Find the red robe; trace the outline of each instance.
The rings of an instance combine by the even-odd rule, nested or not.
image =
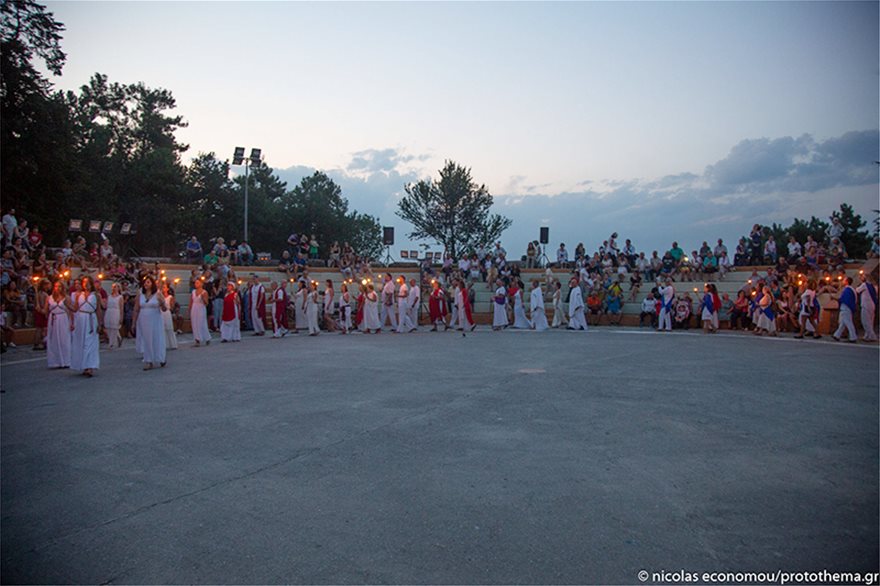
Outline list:
[[[355,319],[355,325],[358,326],[363,322],[364,313],[365,297],[364,293],[360,293],[357,298],[357,307]]]
[[[222,317],[222,321],[228,322],[236,319],[237,292],[227,293],[224,299]]]
[[[433,323],[444,318],[447,314],[445,293],[440,288],[432,290],[429,299],[429,309],[431,322]]]
[[[467,289],[461,289],[463,307],[467,321],[471,324],[475,323],[473,319],[472,314],[469,298],[469,293]]]
[[[288,300],[288,296],[284,288],[280,288],[282,295],[279,300],[277,296],[277,290],[275,294],[274,313],[275,320],[279,327],[286,329],[288,329],[288,316],[287,312]]]
[[[254,290],[258,288],[254,286],[251,290],[251,295],[249,295],[249,301],[252,308],[256,304],[257,314],[261,320],[265,320],[266,314],[266,307],[265,288],[262,288],[262,293],[255,298],[253,294]]]

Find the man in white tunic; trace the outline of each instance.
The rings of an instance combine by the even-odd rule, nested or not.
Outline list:
[[[417,330],[418,325],[418,314],[420,303],[420,288],[416,279],[411,277],[409,284],[408,302],[409,312],[409,318],[412,325],[411,331]]]
[[[397,333],[405,333],[409,332],[414,328],[409,316],[409,291],[405,277],[398,278],[400,284],[397,295],[398,313],[398,322]]]
[[[252,285],[248,299],[250,308],[250,314],[255,336],[263,336],[265,333],[265,327],[264,322],[266,307],[266,295],[265,288],[261,285],[257,276],[253,275],[251,278]]]
[[[385,283],[382,290],[380,302],[380,321],[382,326],[385,327],[386,320],[390,320],[391,329],[395,329],[398,327],[397,318],[394,307],[396,294],[395,286],[390,274],[386,272],[385,279]]]
[[[507,297],[506,290],[502,282],[499,278],[495,283],[496,287],[493,298],[493,330],[500,330],[508,326],[508,320],[506,307],[507,305]]]
[[[661,307],[659,316],[658,331],[672,331],[671,320],[673,309],[673,304],[675,296],[675,290],[671,283],[671,280],[667,278],[665,282],[665,286],[660,286],[658,290],[660,294]]]
[[[550,328],[544,310],[544,293],[538,280],[532,280],[532,290],[530,296],[531,326],[537,331],[543,331]]]
[[[571,278],[569,285],[570,289],[569,306],[569,324],[568,329],[578,330],[582,330],[586,331],[588,329],[584,314],[584,303],[581,290],[577,278]]]

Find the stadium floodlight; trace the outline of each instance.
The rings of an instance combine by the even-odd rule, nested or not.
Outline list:
[[[111,221],[105,221],[103,227],[101,231],[104,233],[108,233],[112,232],[115,225],[115,223]]]
[[[235,165],[239,165],[243,164],[243,160],[245,155],[245,147],[235,147],[232,164]]]
[[[94,233],[100,233],[103,222],[100,220],[89,220],[89,232]]]
[[[82,229],[82,219],[70,219],[68,229],[69,232],[80,232]]]
[[[251,148],[250,158],[244,158],[246,147],[235,147],[232,162],[233,165],[245,165],[245,171],[244,208],[244,241],[249,241],[248,234],[248,201],[249,179],[249,167],[252,165],[261,165],[261,149],[257,148]]]
[[[120,228],[120,235],[130,235],[133,233],[132,228],[132,224],[130,223],[123,223]]]

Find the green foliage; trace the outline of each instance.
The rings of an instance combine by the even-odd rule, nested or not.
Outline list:
[[[446,251],[456,258],[462,251],[490,244],[498,238],[513,223],[507,218],[489,213],[493,199],[484,185],[477,185],[472,178],[470,169],[461,166],[449,160],[440,171],[440,181],[431,180],[405,185],[406,196],[400,201],[397,215],[414,226],[414,230],[409,234],[410,238],[435,240],[443,246]]]
[[[868,231],[863,229],[866,223],[859,215],[855,213],[851,205],[844,203],[840,207],[839,211],[832,212],[832,217],[839,219],[844,231],[841,239],[846,247],[849,258],[864,258],[870,249],[871,239]]]
[[[110,81],[106,75],[97,73],[76,92],[53,92],[51,85],[33,66],[34,59],[41,59],[50,72],[60,76],[66,56],[59,45],[64,26],[34,0],[0,0],[0,135],[2,172],[0,182],[5,207],[16,207],[19,216],[39,225],[48,244],[61,244],[69,218],[112,220],[137,224],[138,232],[130,244],[142,254],[168,256],[178,251],[182,241],[195,233],[207,245],[207,239],[221,235],[228,240],[243,237],[244,175],[230,176],[229,162],[218,160],[214,153],[200,154],[186,167],[180,158],[189,148],[177,140],[176,132],[187,125],[182,116],[175,114],[176,102],[170,91],[139,83],[126,85]],[[325,254],[333,240],[349,241],[362,253],[378,256],[381,249],[380,225],[375,218],[350,211],[339,187],[322,172],[307,178],[291,192],[266,164],[251,167],[248,179],[250,244],[255,251],[280,252],[291,230],[316,234]]]

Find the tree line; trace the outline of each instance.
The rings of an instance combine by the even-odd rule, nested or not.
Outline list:
[[[188,236],[238,238],[243,234],[244,175],[231,176],[229,162],[211,153],[200,153],[185,165],[181,156],[190,148],[176,139],[175,133],[188,125],[182,116],[175,113],[176,103],[171,91],[138,83],[123,85],[98,72],[76,92],[54,90],[50,81],[37,70],[35,62],[42,62],[50,73],[60,76],[67,56],[61,47],[63,27],[45,7],[32,0],[1,0],[0,9],[0,185],[4,208],[15,208],[19,216],[40,227],[48,244],[60,244],[67,234],[68,219],[75,218],[134,223],[138,233],[125,243],[145,255],[173,255]],[[338,184],[319,171],[290,190],[268,165],[252,165],[248,179],[250,244],[255,251],[279,251],[292,231],[315,235],[325,251],[332,241],[348,241],[361,254],[377,257],[381,250],[381,227],[375,217],[350,210]]]

